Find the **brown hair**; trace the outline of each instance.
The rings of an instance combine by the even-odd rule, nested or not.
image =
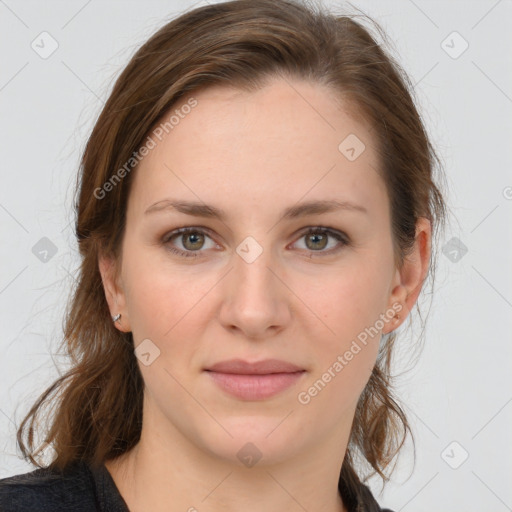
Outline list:
[[[54,448],[56,456],[49,467],[62,469],[80,458],[96,466],[131,449],[139,440],[142,424],[142,402],[144,385],[135,355],[131,333],[122,333],[113,326],[97,262],[101,253],[119,258],[128,196],[134,172],[129,172],[110,189],[105,199],[98,199],[98,191],[113,176],[113,172],[124,167],[169,109],[182,97],[206,86],[223,84],[251,91],[263,86],[269,78],[278,76],[303,79],[327,86],[365,118],[375,134],[383,178],[390,198],[396,265],[400,266],[415,241],[415,225],[419,216],[431,220],[433,237],[445,220],[446,204],[433,176],[441,167],[414,103],[411,83],[399,66],[354,16],[331,14],[299,1],[236,0],[196,8],[161,27],[135,54],[117,80],[89,138],[81,161],[76,200],[76,231],[81,257],[80,273],[66,313],[63,344],[72,361],[72,367],[41,395],[19,426],[17,440],[24,457],[40,468],[33,443],[34,425],[42,407],[50,403],[57,407],[44,441]],[[356,468],[357,456],[386,482],[390,478],[384,471],[399,452],[409,432],[413,436],[405,414],[394,398],[390,365],[396,336],[393,332],[384,338],[371,377],[360,396],[338,484],[349,492],[356,493],[361,480]],[[28,426],[28,445],[23,441]],[[382,36],[381,29],[370,19]]]

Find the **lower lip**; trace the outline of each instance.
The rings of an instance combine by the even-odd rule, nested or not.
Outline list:
[[[290,373],[278,373],[262,375],[249,375],[231,374],[207,371],[216,384],[226,392],[238,398],[246,400],[259,400],[271,397],[281,392],[295,384],[303,375],[305,371]]]

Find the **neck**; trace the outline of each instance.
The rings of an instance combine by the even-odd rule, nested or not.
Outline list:
[[[263,510],[320,510],[328,512],[348,512],[338,491],[338,480],[342,462],[346,449],[351,422],[347,421],[341,434],[339,429],[323,442],[317,443],[294,457],[279,461],[275,458],[265,460],[264,454],[252,467],[246,467],[235,457],[219,457],[207,447],[202,448],[167,422],[164,429],[156,427],[164,424],[149,414],[145,414],[140,441],[133,449],[116,459],[107,461],[105,465],[131,512],[142,512],[149,509],[155,512],[233,512],[241,510],[245,512],[259,512]]]

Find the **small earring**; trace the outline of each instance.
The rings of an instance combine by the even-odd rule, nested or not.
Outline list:
[[[117,315],[113,316],[112,315],[112,320],[114,323],[118,321],[120,319],[121,315],[121,314],[118,313]]]

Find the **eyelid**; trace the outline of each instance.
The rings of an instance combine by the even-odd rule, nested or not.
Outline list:
[[[162,240],[167,241],[176,236],[181,234],[193,232],[197,232],[202,234],[206,234],[212,238],[210,235],[213,232],[209,228],[202,226],[186,226],[184,227],[178,228],[170,231],[163,235]]]

